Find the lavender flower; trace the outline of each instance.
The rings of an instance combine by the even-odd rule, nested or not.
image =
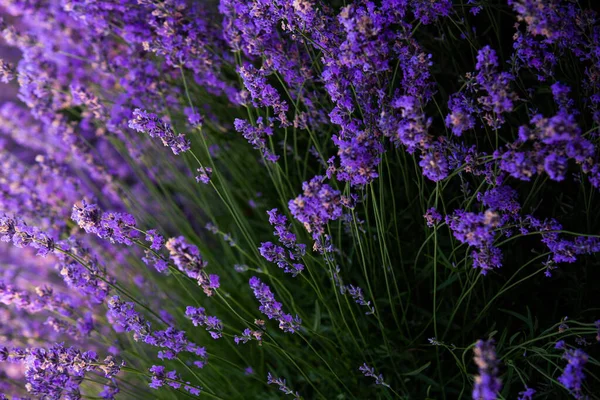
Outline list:
[[[367,307],[368,311],[364,314],[369,315],[375,314],[375,310],[370,301],[365,300],[363,290],[359,287],[351,285],[346,285],[345,289],[355,301],[359,305]]]
[[[448,163],[446,158],[444,154],[439,150],[433,149],[422,155],[421,160],[419,164],[423,169],[423,175],[433,181],[436,182],[440,181],[446,178],[448,174]]]
[[[71,219],[87,232],[95,234],[101,238],[106,239],[113,243],[122,243],[128,246],[132,245],[134,240],[138,237],[138,231],[135,229],[136,225],[136,219],[131,215],[126,213],[108,212],[100,214],[100,210],[96,204],[88,204],[83,199],[81,207],[74,205],[72,210]]]
[[[159,234],[156,230],[152,229],[146,232],[145,240],[151,243],[150,247],[152,250],[159,251],[161,250],[164,243],[164,237]]]
[[[367,377],[371,377],[375,379],[375,384],[378,385],[384,386],[389,388],[391,386],[386,383],[385,382],[382,374],[377,375],[374,368],[369,366],[365,363],[359,367],[359,371],[363,373],[363,375]]]
[[[446,222],[456,238],[460,241],[478,249],[473,252],[474,268],[480,268],[482,274],[486,274],[490,269],[501,267],[501,251],[493,245],[495,234],[495,229],[502,226],[503,222],[499,213],[492,210],[477,214],[458,210],[454,214],[446,216]]]
[[[80,398],[80,385],[87,372],[104,372],[105,377],[110,378],[117,374],[120,370],[120,366],[115,363],[109,355],[103,362],[99,361],[95,352],[91,351],[82,352],[74,347],[66,347],[61,344],[55,344],[47,348],[14,348],[8,349],[4,347],[0,347],[0,361],[7,361],[24,365],[28,391],[31,395],[42,398],[49,398],[56,399],[65,397]]]
[[[533,400],[533,396],[536,392],[536,390],[532,388],[530,388],[526,386],[524,391],[519,392],[519,395],[518,400]]]
[[[495,400],[502,386],[501,380],[498,377],[498,366],[499,362],[496,355],[495,346],[493,340],[484,341],[480,339],[476,344],[474,350],[474,359],[480,373],[475,377],[475,381],[472,396],[474,400]]]
[[[179,376],[175,370],[166,372],[164,366],[154,365],[148,369],[152,375],[151,379],[151,383],[149,385],[152,389],[157,389],[161,387],[166,384],[176,389],[180,388],[181,384],[179,381]]]
[[[263,333],[259,330],[252,330],[248,328],[247,328],[242,332],[241,336],[234,335],[234,342],[239,345],[240,343],[245,344],[249,341],[254,340],[256,340],[260,346],[262,343],[262,337]]]
[[[302,398],[301,397],[298,392],[295,392],[287,386],[286,381],[285,379],[275,377],[269,372],[267,376],[267,383],[270,384],[274,384],[278,386],[280,391],[284,392],[287,395],[293,395],[295,400],[299,400]]]
[[[167,123],[159,119],[156,115],[136,108],[133,113],[133,119],[129,120],[129,127],[141,133],[146,133],[153,138],[158,137],[162,142],[165,147],[170,147],[174,154],[177,155],[190,149],[190,143],[183,134],[175,134],[171,126]]]
[[[317,240],[325,232],[324,226],[330,221],[338,219],[342,214],[342,197],[340,193],[327,184],[323,183],[324,177],[320,176],[315,176],[308,182],[303,182],[303,194],[290,201],[288,205],[293,216],[304,225],[308,232],[312,234],[313,239]]]
[[[267,125],[261,116],[256,120],[256,126],[251,125],[248,121],[239,119],[234,120],[234,126],[237,132],[242,133],[243,137],[256,149],[260,151],[265,160],[276,163],[280,156],[274,154],[267,146],[266,138],[273,135],[272,123],[269,120]]]
[[[217,339],[222,337],[222,332],[223,326],[221,321],[217,317],[211,316],[207,316],[205,313],[205,309],[201,307],[197,308],[190,306],[186,308],[185,314],[186,318],[190,319],[195,326],[205,326],[205,328],[210,334],[213,339]]]
[[[172,327],[162,330],[152,331],[150,322],[145,319],[141,314],[136,311],[134,303],[130,302],[123,302],[119,296],[113,296],[108,303],[109,310],[107,316],[109,320],[117,331],[133,332],[133,336],[136,341],[141,340],[145,343],[160,348],[157,355],[161,359],[171,360],[177,357],[179,353],[186,352],[201,357],[197,363],[202,366],[205,364],[207,357],[206,349],[197,345],[189,340],[186,336],[184,331],[180,331]]]
[[[197,169],[198,174],[195,178],[197,182],[201,182],[205,184],[209,183],[211,179],[213,170],[209,167],[201,167]]]
[[[267,83],[264,71],[255,69],[251,64],[246,64],[239,67],[238,71],[244,83],[244,85],[249,92],[255,106],[273,107],[275,114],[282,125],[289,125],[286,115],[288,108],[287,102],[281,100],[279,95],[274,87]]]
[[[283,313],[282,308],[282,304],[276,301],[273,294],[268,286],[260,281],[260,279],[256,277],[252,277],[249,282],[249,284],[254,293],[254,295],[259,301],[261,305],[258,309],[270,319],[276,319],[279,323],[279,327],[285,332],[293,333],[300,329],[301,320],[298,316],[294,317],[290,314]]]
[[[424,215],[424,217],[426,221],[428,227],[432,227],[441,222],[442,218],[441,214],[433,207],[428,209]]]
[[[573,395],[576,399],[584,398],[582,392],[582,386],[585,375],[582,369],[588,360],[588,355],[580,349],[567,349],[563,340],[556,343],[555,348],[564,350],[563,358],[567,361],[567,365],[558,380],[561,384],[567,388]]]
[[[15,77],[15,72],[14,67],[12,64],[0,59],[0,82],[7,83],[11,82]]]
[[[203,260],[197,247],[187,242],[183,236],[175,238],[171,238],[166,242],[165,246],[169,252],[171,260],[178,269],[189,277],[196,280],[203,289],[205,293],[209,296],[213,294],[215,289],[219,288],[219,277],[216,275],[209,275],[203,270],[207,267],[207,262]]]

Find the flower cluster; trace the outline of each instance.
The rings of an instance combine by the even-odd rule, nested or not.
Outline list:
[[[300,394],[297,392],[295,392],[287,386],[286,381],[285,379],[275,377],[269,372],[267,376],[267,383],[269,384],[273,384],[278,386],[280,391],[284,392],[287,395],[293,395],[295,400],[300,400],[301,398]]]
[[[294,277],[304,270],[304,265],[300,262],[305,253],[306,246],[300,243],[296,243],[296,235],[289,230],[290,226],[285,216],[279,213],[277,209],[268,210],[269,220],[270,224],[275,228],[274,235],[278,237],[280,242],[284,247],[276,245],[271,242],[263,242],[259,248],[260,253],[267,261],[276,263],[284,272],[289,273]]]
[[[61,344],[56,344],[48,348],[14,348],[0,347],[0,362],[7,362],[21,364],[25,367],[25,374],[28,384],[27,388],[29,393],[40,398],[81,398],[80,386],[87,372],[100,372],[107,378],[111,378],[120,372],[121,365],[115,363],[111,355],[100,361],[94,351],[87,351],[83,352],[73,347],[66,347]]]
[[[593,347],[600,338],[600,322],[589,321],[596,300],[594,259],[600,252],[600,222],[596,205],[600,179],[600,17],[593,1],[557,0],[411,0],[216,0],[0,0],[0,313],[0,362],[16,363],[0,368],[0,398],[129,398],[156,388],[178,395],[223,398],[269,398],[277,388],[287,395],[326,398],[447,398],[470,392],[474,399],[592,396],[599,391]],[[474,344],[476,376],[439,351],[465,349],[487,331],[490,339]],[[549,344],[541,343],[551,331],[566,366],[557,373]],[[498,337],[507,362],[500,364],[493,337]],[[524,320],[529,324],[527,338],[516,331]],[[277,321],[280,330],[269,332],[266,319]],[[199,375],[211,353],[218,359]],[[195,335],[207,338],[206,347],[197,345]],[[361,385],[361,374],[376,385]],[[577,349],[564,344],[573,335]],[[95,352],[112,355],[100,360]],[[560,307],[547,306],[560,298]]]
[[[475,378],[475,385],[473,391],[473,399],[478,400],[495,400],[502,386],[501,380],[498,377],[498,368],[499,360],[497,359],[495,347],[493,340],[486,341],[480,340],[476,344],[474,350],[474,360],[479,370],[479,374]]]
[[[563,385],[573,394],[576,399],[585,398],[582,394],[582,384],[585,377],[583,370],[584,365],[588,362],[588,356],[582,349],[568,349],[564,341],[562,340],[556,343],[555,348],[564,350],[563,357],[567,362],[567,365],[558,380]]]
[[[131,302],[123,302],[119,296],[112,296],[108,302],[108,311],[107,316],[113,325],[115,329],[127,332],[133,332],[133,336],[136,341],[140,340],[147,344],[160,348],[157,356],[161,359],[171,360],[178,357],[179,353],[184,352],[190,353],[201,358],[193,363],[201,369],[205,364],[207,357],[206,349],[197,345],[189,340],[184,332],[171,327],[164,330],[160,330],[152,331],[150,322],[145,317],[135,310],[135,304]]]
[[[176,134],[171,126],[167,123],[159,119],[156,115],[136,108],[133,113],[133,118],[129,122],[129,127],[137,131],[137,132],[146,133],[153,138],[158,137],[162,142],[164,146],[171,148],[172,152],[176,155],[190,150],[190,141],[182,134]]]
[[[270,319],[276,319],[279,323],[279,327],[285,332],[294,333],[299,330],[302,322],[298,316],[294,317],[290,314],[287,314],[282,311],[282,304],[276,301],[273,293],[272,293],[270,288],[256,277],[252,277],[249,282],[250,287],[253,291],[254,295],[261,304],[259,310]]]
[[[136,229],[136,219],[131,215],[126,213],[108,212],[101,213],[98,205],[88,203],[83,199],[80,206],[75,204],[72,211],[71,218],[75,222],[88,233],[95,234],[101,238],[108,240],[114,243],[120,243],[130,246],[134,243],[132,242],[140,235]]]
[[[199,396],[201,392],[202,388],[201,387],[191,386],[189,382],[182,383],[177,371],[174,370],[170,371],[166,371],[165,366],[160,366],[154,365],[148,369],[151,374],[151,381],[149,385],[152,389],[157,389],[165,385],[165,384],[173,388],[178,389],[183,386],[186,391],[195,396]]]
[[[203,259],[198,249],[195,245],[188,243],[182,235],[176,238],[171,238],[166,242],[165,246],[169,253],[170,259],[177,268],[187,276],[197,281],[207,295],[211,296],[220,285],[218,275],[212,274],[208,275],[204,270],[208,264]]]
[[[210,334],[213,339],[217,339],[222,337],[222,333],[223,327],[222,323],[217,317],[213,316],[206,316],[204,308],[200,307],[196,308],[191,306],[186,307],[185,316],[191,320],[194,326],[204,326],[205,328]]]
[[[363,375],[367,377],[371,377],[375,379],[375,384],[384,386],[389,387],[389,386],[386,382],[385,384],[384,378],[382,374],[377,375],[374,368],[365,363],[359,367],[359,371],[363,373]]]

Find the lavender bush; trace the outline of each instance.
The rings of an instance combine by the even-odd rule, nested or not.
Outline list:
[[[600,399],[600,307],[598,303],[600,271],[600,19],[591,0],[0,0],[0,35],[4,45],[0,66],[0,297],[0,399],[104,399],[193,398],[222,399]]]

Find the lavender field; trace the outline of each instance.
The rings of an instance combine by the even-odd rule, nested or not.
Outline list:
[[[600,399],[600,2],[593,0],[0,0],[0,399],[284,399],[521,400]]]

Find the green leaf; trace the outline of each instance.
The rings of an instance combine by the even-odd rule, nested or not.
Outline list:
[[[431,362],[427,362],[426,364],[415,370],[407,373],[402,374],[402,375],[407,376],[412,376],[416,375],[420,373],[430,366]]]

